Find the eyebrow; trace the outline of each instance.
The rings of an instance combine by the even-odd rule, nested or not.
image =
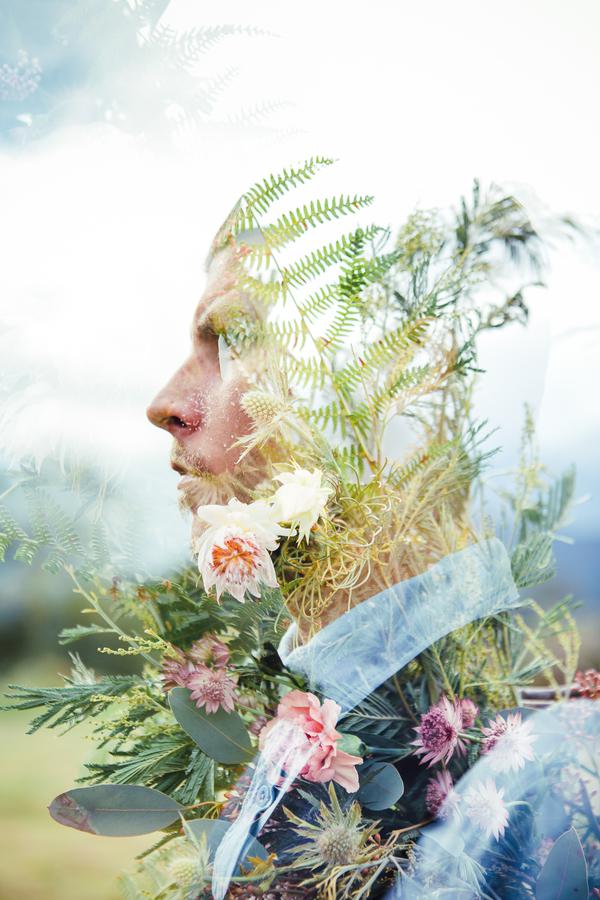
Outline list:
[[[211,325],[211,321],[217,311],[220,317],[226,317],[228,312],[228,307],[239,309],[239,305],[233,301],[227,305],[219,305],[219,301],[224,297],[224,293],[217,293],[210,298],[200,313],[194,318],[191,330],[192,338],[203,332],[214,330]]]
[[[211,331],[211,321],[215,311],[215,301],[213,300],[204,308],[200,314],[194,317],[191,328],[191,333],[192,339],[203,332]]]

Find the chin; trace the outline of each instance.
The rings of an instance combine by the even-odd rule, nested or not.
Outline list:
[[[207,472],[187,474],[182,477],[178,485],[179,501],[180,508],[194,512],[198,506],[208,504],[222,504],[227,502],[234,494],[233,488],[234,476],[227,472],[217,475]]]

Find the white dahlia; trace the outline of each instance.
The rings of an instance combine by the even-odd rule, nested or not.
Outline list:
[[[333,492],[332,488],[322,483],[322,470],[316,469],[311,472],[301,468],[297,468],[292,471],[275,476],[275,480],[280,481],[281,487],[275,492],[273,507],[274,514],[279,522],[289,522],[292,527],[297,527],[299,532],[299,539],[309,540],[310,531],[324,511],[328,499]]]
[[[272,507],[263,501],[245,504],[232,497],[227,505],[212,505],[200,506],[196,512],[197,518],[207,523],[207,527],[195,544],[195,551],[198,556],[198,565],[206,592],[215,586],[218,600],[225,590],[242,603],[247,592],[256,597],[260,596],[261,585],[277,587],[277,580],[273,564],[268,551],[276,549],[279,537],[289,532],[279,526],[273,515]]]

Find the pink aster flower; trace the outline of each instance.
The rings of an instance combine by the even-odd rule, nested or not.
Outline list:
[[[591,668],[584,671],[577,671],[575,678],[575,686],[577,696],[593,700],[600,700],[600,673],[596,670]]]
[[[463,728],[471,728],[474,724],[479,711],[479,709],[475,703],[469,698],[464,698],[460,700],[460,707],[462,718]]]
[[[178,647],[172,647],[172,656],[164,658],[162,664],[163,690],[168,691],[175,687],[186,687],[190,676],[195,670],[194,665]]]
[[[223,668],[217,668],[211,669],[200,664],[188,679],[187,686],[191,693],[191,697],[199,708],[205,707],[207,713],[216,713],[221,707],[227,712],[232,712],[234,708],[234,702],[237,698],[236,681],[234,677],[229,676]]]
[[[503,799],[504,789],[498,789],[492,778],[482,782],[478,782],[468,788],[464,795],[464,800],[466,808],[466,816],[480,829],[485,832],[487,837],[493,836],[497,839],[503,835],[508,824],[509,815]]]
[[[193,662],[205,665],[213,665],[218,668],[227,666],[229,658],[229,649],[225,644],[212,635],[205,635],[204,637],[194,642],[188,651],[188,655]]]
[[[429,779],[425,794],[425,802],[427,810],[432,816],[443,819],[448,818],[451,813],[457,811],[459,800],[458,794],[456,793],[451,775],[446,769],[436,773],[435,777]]]
[[[530,761],[534,759],[532,744],[536,737],[531,734],[531,723],[522,719],[521,712],[508,714],[505,720],[499,713],[494,720],[490,720],[488,727],[483,728],[484,739],[482,745],[482,750],[484,754],[492,753],[490,761],[495,771],[500,772],[517,771],[524,767],[526,761]]]
[[[312,782],[325,782],[333,780],[350,792],[356,791],[359,785],[356,766],[362,763],[362,758],[349,754],[338,747],[338,742],[342,736],[335,728],[342,708],[331,699],[325,699],[321,705],[317,697],[311,693],[294,690],[284,696],[278,706],[277,716],[262,729],[259,738],[259,748],[268,752],[267,742],[270,734],[276,727],[277,723],[286,722],[295,727],[303,737],[305,749],[311,747],[309,758],[299,774]],[[299,749],[294,741],[294,750]]]
[[[437,705],[432,706],[421,718],[421,724],[415,728],[418,738],[411,743],[418,748],[412,752],[416,755],[422,755],[421,764],[428,763],[430,767],[436,763],[443,761],[446,765],[456,750],[461,753],[465,751],[464,743],[459,739],[459,733],[462,729],[463,723],[460,706],[449,701],[447,697],[443,696]]]

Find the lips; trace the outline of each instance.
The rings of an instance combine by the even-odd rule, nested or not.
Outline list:
[[[185,477],[202,477],[209,472],[209,468],[197,459],[193,463],[175,452],[171,455],[170,464],[171,468],[179,474]]]

